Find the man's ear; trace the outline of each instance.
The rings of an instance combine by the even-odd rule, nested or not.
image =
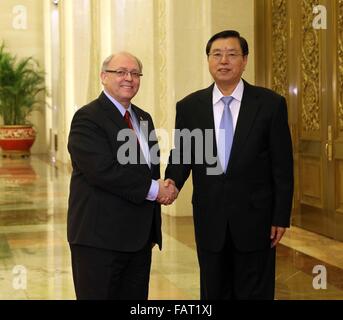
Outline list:
[[[248,55],[244,55],[246,56],[243,56],[243,60],[244,66],[243,70],[245,71],[246,66],[248,62]]]
[[[106,83],[107,77],[107,73],[102,71],[101,71],[100,75],[101,83],[104,84]]]

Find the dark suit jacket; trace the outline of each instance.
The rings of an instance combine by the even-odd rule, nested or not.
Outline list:
[[[71,156],[73,170],[71,179],[67,227],[69,243],[127,252],[139,251],[148,241],[152,232],[153,242],[158,243],[161,249],[161,223],[160,206],[157,202],[145,200],[151,184],[151,179],[160,179],[160,166],[152,164],[151,170],[147,164],[129,164],[123,165],[118,162],[117,155],[118,149],[126,142],[117,140],[117,133],[122,129],[128,128],[121,114],[103,92],[99,98],[78,110],[75,114],[72,121],[68,144],[68,149]],[[139,120],[148,121],[148,132],[150,133],[154,128],[150,115],[136,106],[131,105]],[[156,142],[151,141],[149,145],[150,149]]]
[[[286,101],[283,97],[270,90],[250,85],[244,81],[244,91],[237,123],[227,173],[217,175],[208,175],[206,169],[215,166],[205,160],[202,164],[195,164],[195,147],[194,140],[188,145],[175,141],[175,148],[171,153],[165,177],[173,179],[180,190],[192,170],[193,188],[193,195],[192,199],[196,241],[203,250],[218,251],[223,247],[228,224],[236,249],[243,251],[251,251],[263,249],[270,246],[271,225],[289,227],[293,190],[293,171],[292,144],[288,125]],[[176,124],[176,129],[186,129],[193,130],[199,128],[203,131],[214,128],[213,104],[212,100],[213,84],[209,88],[192,93],[177,103]],[[172,164],[172,157],[176,155],[182,159],[183,155],[187,150],[191,150],[191,164]],[[213,134],[213,152],[216,157],[217,151],[215,134]]]

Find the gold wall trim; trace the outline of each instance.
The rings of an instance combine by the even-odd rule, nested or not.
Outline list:
[[[343,132],[343,0],[338,0],[337,3],[337,30],[338,30],[337,34],[337,38],[338,48],[337,52],[338,58],[337,56],[338,64],[338,76],[337,74],[338,80],[337,92],[338,100],[338,110],[339,126],[339,130]]]
[[[287,4],[286,0],[273,0],[272,3],[272,69],[272,89],[285,97],[288,97],[288,88],[289,84],[288,79],[288,35],[287,12]]]
[[[312,9],[318,4],[318,0],[301,0],[301,44],[302,48],[301,59],[301,87],[302,93],[301,116],[301,131],[304,136],[308,135],[313,137],[320,138],[320,106],[319,91],[320,83],[319,40],[318,31],[314,29],[312,25],[313,17]]]

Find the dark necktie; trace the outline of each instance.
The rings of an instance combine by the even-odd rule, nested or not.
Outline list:
[[[126,110],[124,117],[124,119],[130,129],[134,130],[131,120],[131,117],[129,112],[127,111]]]
[[[137,136],[137,134],[133,127],[131,120],[131,116],[129,112],[127,110],[124,115],[124,119],[130,129],[131,129],[135,132],[137,139],[138,145],[140,145],[139,140]]]

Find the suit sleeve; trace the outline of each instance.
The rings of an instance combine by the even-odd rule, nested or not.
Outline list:
[[[270,135],[271,156],[272,162],[272,171],[274,187],[274,206],[273,219],[272,223],[274,226],[289,227],[290,223],[290,218],[292,206],[293,190],[294,181],[293,174],[293,166],[292,143],[288,123],[286,100],[282,97],[280,102],[273,116]]]
[[[176,186],[180,191],[183,186],[185,182],[188,178],[190,174],[191,168],[191,164],[184,164],[183,161],[184,149],[185,145],[184,145],[182,136],[178,135],[177,132],[186,129],[185,118],[184,111],[179,101],[176,106],[176,119],[174,141],[175,148],[171,150],[169,158],[168,165],[165,172],[165,179],[169,178],[175,181]],[[187,150],[188,153],[191,150]]]
[[[68,149],[70,153],[74,169],[74,174],[83,174],[89,184],[126,199],[134,203],[139,204],[145,200],[151,184],[151,177],[147,169],[146,172],[137,165],[123,165],[119,163],[113,152],[105,131],[99,124],[95,122],[89,114],[80,109],[74,116],[72,121],[68,144]]]
[[[150,188],[146,197],[147,200],[151,201],[155,201],[157,198],[159,190],[159,186],[158,179],[160,179],[160,152],[154,124],[150,114],[146,113],[146,117],[148,118],[149,128],[149,137],[147,137],[147,142],[149,146],[150,154],[150,158],[153,174],[152,172],[153,177]]]

